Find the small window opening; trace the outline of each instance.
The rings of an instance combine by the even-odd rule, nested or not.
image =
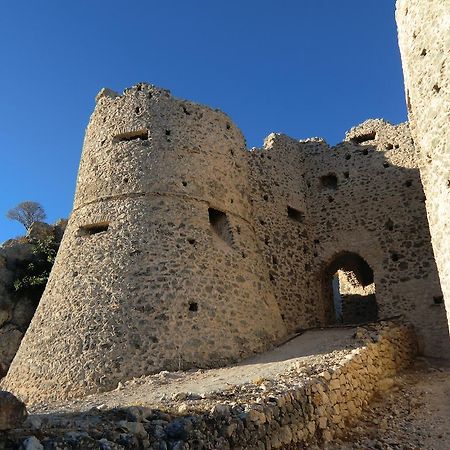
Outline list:
[[[107,231],[109,227],[109,223],[107,222],[99,222],[101,223],[97,223],[80,226],[78,233],[79,236],[87,236],[96,234]]]
[[[296,221],[300,223],[304,222],[304,213],[290,206],[287,206],[287,213],[289,218]]]
[[[344,178],[348,179],[349,177],[349,172],[347,171],[343,173],[344,177]]]
[[[131,141],[134,140],[148,140],[148,130],[146,129],[140,129],[142,130],[138,130],[121,133],[114,136],[113,141],[114,143]]]
[[[436,93],[439,93],[441,89],[439,85],[437,84],[436,83],[433,87],[433,91]]]
[[[426,56],[427,52],[428,51],[424,48],[421,53],[421,56]]]
[[[433,303],[436,304],[443,304],[444,302],[443,296],[441,295],[439,296],[434,296],[433,299]]]
[[[188,238],[187,240],[190,245],[195,245],[196,241],[196,240],[192,238]]]
[[[383,162],[383,166],[384,168],[388,168],[389,167],[389,163],[385,162]]]
[[[231,127],[230,123],[227,123],[226,125],[226,129],[228,129],[228,131]]]
[[[395,262],[397,262],[399,259],[399,255],[397,253],[393,252],[391,252],[391,260]]]
[[[386,144],[385,148],[387,149],[385,150],[390,150],[394,148],[394,145],[390,143],[388,143],[389,144]]]
[[[268,201],[268,195],[266,194],[264,194],[263,197],[264,200],[267,201]]]
[[[362,152],[363,155],[368,155],[368,150],[366,149],[365,148]]]
[[[172,135],[171,134],[171,131],[166,129],[165,131],[165,135],[168,136]]]
[[[331,173],[320,177],[320,181],[323,188],[334,190],[336,190],[338,182],[337,177],[335,174]]]
[[[346,160],[350,160],[351,159],[351,155],[350,154],[346,154],[345,157]]]
[[[141,112],[140,107],[136,107],[135,109],[135,113],[138,114],[140,114],[140,110]]]
[[[182,181],[183,188],[184,187],[186,187],[187,186],[187,182],[186,181]]]
[[[389,218],[386,222],[385,224],[385,228],[390,231],[393,231],[394,227],[394,225],[393,221]]]
[[[216,236],[220,237],[221,239],[229,245],[232,246],[233,242],[233,238],[231,229],[227,215],[223,212],[219,210],[212,208],[208,208],[209,221],[214,232]]]
[[[198,303],[196,302],[190,302],[189,305],[189,311],[193,312],[197,312],[198,310]]]
[[[411,187],[412,185],[412,180],[408,180],[405,182],[405,186],[407,187]]]
[[[351,139],[352,142],[360,144],[363,143],[377,139],[376,138],[376,132],[374,131],[357,136],[356,136]]]

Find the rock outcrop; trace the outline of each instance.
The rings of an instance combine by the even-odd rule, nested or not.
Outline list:
[[[28,327],[34,314],[45,286],[45,280],[39,280],[40,284],[33,286],[20,285],[21,281],[29,275],[29,264],[35,264],[40,257],[40,243],[48,242],[52,247],[52,251],[56,251],[61,241],[67,221],[62,219],[53,225],[37,222],[32,225],[26,236],[8,240],[0,246],[0,377],[5,375]]]

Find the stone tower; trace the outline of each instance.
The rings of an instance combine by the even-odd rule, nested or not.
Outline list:
[[[421,151],[420,171],[426,197],[426,204],[432,240],[449,322],[450,322],[450,0],[397,0],[396,18],[398,27],[399,44],[402,58],[406,96],[410,125],[415,144]]]
[[[268,271],[258,250],[249,191],[249,170],[244,140],[240,132],[222,112],[171,97],[168,91],[141,84],[125,91],[121,97],[110,90],[102,90],[97,97],[97,104],[87,129],[77,183],[74,208],[44,296],[5,381],[8,388],[33,401],[78,396],[100,390],[114,389],[119,381],[162,370],[223,365],[272,346],[286,331],[269,282]]]

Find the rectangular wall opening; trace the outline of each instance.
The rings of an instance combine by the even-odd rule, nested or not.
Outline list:
[[[233,242],[233,238],[231,228],[226,213],[216,209],[212,208],[208,208],[209,221],[213,230],[214,234],[220,238],[229,245],[232,246]]]
[[[135,140],[148,140],[148,130],[146,129],[140,129],[142,130],[138,130],[126,132],[115,135],[113,139],[113,143],[130,141]]]
[[[303,223],[304,221],[304,213],[301,211],[294,208],[290,206],[287,206],[287,213],[289,218],[296,221],[296,222]]]
[[[352,138],[351,139],[352,142],[360,144],[363,143],[370,141],[372,141],[376,139],[376,133],[375,131],[360,135]]]
[[[108,230],[109,226],[109,222],[98,222],[100,223],[96,223],[84,225],[79,227],[78,234],[80,236],[88,236],[100,233],[105,232]]]

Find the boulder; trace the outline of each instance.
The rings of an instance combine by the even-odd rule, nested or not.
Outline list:
[[[0,329],[0,365],[3,371],[7,371],[20,345],[21,341],[23,337],[23,333],[14,325],[8,324],[1,328]]]
[[[26,331],[26,330],[34,315],[36,308],[36,301],[27,297],[18,300],[15,305],[13,313],[12,322],[19,327],[21,331]],[[1,309],[0,312],[1,315]]]
[[[0,391],[0,430],[7,430],[15,428],[22,424],[22,422],[26,419],[27,415],[25,404],[17,398],[11,393],[6,391]]]
[[[4,296],[0,296],[0,327],[1,327],[8,322],[10,322],[12,318],[13,305],[11,301],[8,297]]]

